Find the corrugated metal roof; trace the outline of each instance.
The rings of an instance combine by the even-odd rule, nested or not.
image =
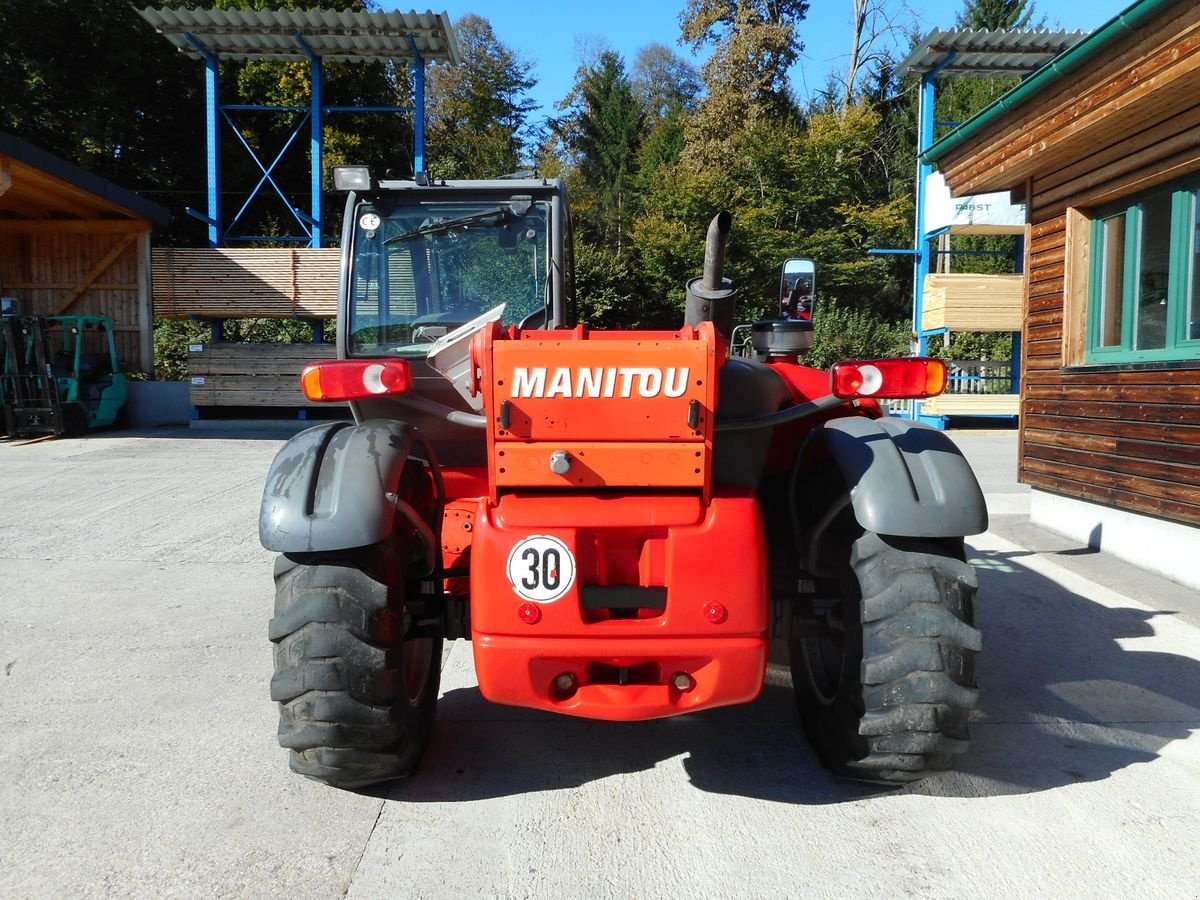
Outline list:
[[[934,70],[953,54],[951,61],[939,71],[939,75],[969,76],[1023,76],[1035,71],[1055,56],[1085,39],[1089,33],[1084,31],[1016,30],[1005,31],[973,30],[934,30],[922,39],[897,68],[896,75],[924,74]]]
[[[147,8],[139,11],[141,16],[176,47],[196,60],[203,57],[190,38],[221,59],[262,58],[304,60],[308,58],[297,35],[324,61],[366,61],[382,59],[412,60],[414,56],[410,38],[425,62],[439,61],[457,65],[461,60],[448,13],[359,12],[328,10],[246,10]]]

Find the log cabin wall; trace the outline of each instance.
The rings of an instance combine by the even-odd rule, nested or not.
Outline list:
[[[1042,135],[1042,141],[1069,143],[1087,131],[1088,151],[1061,158],[1052,151],[1039,160],[1035,150],[1022,149],[1034,129],[1012,129],[1009,161],[1022,155],[1036,163],[1025,182],[1029,219],[1024,318],[1020,480],[1038,489],[1189,525],[1200,525],[1200,359],[1109,366],[1083,365],[1086,340],[1090,220],[1097,207],[1134,196],[1152,187],[1200,173],[1200,91],[1191,90],[1200,69],[1200,5],[1186,4],[1146,28],[1102,63],[1046,101],[1052,109],[1034,120],[1055,129]],[[1104,110],[1110,114],[1088,120],[1087,115]]]
[[[1032,222],[1028,254],[1029,276],[1023,337],[1024,370],[1020,421],[1020,480],[1033,487],[1133,512],[1200,526],[1200,360],[1167,366],[1071,367],[1065,357],[1070,335],[1064,334],[1067,236],[1067,214],[1060,214]]]

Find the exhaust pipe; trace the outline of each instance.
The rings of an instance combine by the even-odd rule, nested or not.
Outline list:
[[[713,218],[707,230],[704,261],[703,276],[688,281],[686,288],[685,325],[695,326],[704,321],[711,321],[727,340],[732,333],[735,317],[737,288],[730,279],[723,277],[724,259],[732,218],[728,211],[723,211]]]

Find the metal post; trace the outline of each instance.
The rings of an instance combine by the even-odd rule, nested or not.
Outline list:
[[[934,130],[936,95],[936,78],[955,58],[955,53],[949,53],[941,62],[922,76],[919,102],[918,161],[916,189],[916,210],[915,239],[916,263],[914,280],[913,329],[918,339],[918,355],[925,355],[927,348],[927,337],[922,333],[923,301],[924,281],[930,270],[930,256],[925,224],[925,205],[927,190],[927,180],[933,171],[933,166],[920,161],[920,156],[934,143]]]
[[[926,181],[933,170],[932,166],[920,161],[920,155],[933,143],[934,127],[934,110],[936,99],[935,72],[931,71],[922,76],[919,103],[918,165],[916,185],[916,206],[915,237],[916,263],[914,279],[913,330],[917,337],[918,355],[925,355],[927,350],[927,339],[922,329],[924,281],[930,270],[928,244],[925,232],[925,205],[927,189]]]
[[[413,54],[414,80],[414,174],[425,172],[425,62],[418,49],[414,38],[409,36],[409,44]]]
[[[212,248],[218,247],[222,244],[221,176],[220,106],[219,93],[219,59],[200,41],[188,32],[184,38],[202,55],[205,65],[206,107],[206,130],[208,203],[207,207],[209,243]]]
[[[323,65],[321,60],[301,34],[296,32],[295,38],[310,60],[311,106],[310,122],[311,126],[310,150],[311,156],[311,216],[312,222],[309,227],[311,236],[310,247],[321,248],[323,244],[323,228],[324,224],[323,211],[322,179],[323,167]]]

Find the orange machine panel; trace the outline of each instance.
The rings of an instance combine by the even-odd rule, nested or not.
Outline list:
[[[477,352],[487,413],[492,484],[497,488],[528,487],[700,487],[707,496],[713,415],[717,401],[717,374],[725,350],[709,322],[675,332],[640,333],[569,331],[504,332],[499,329],[484,334]]]

